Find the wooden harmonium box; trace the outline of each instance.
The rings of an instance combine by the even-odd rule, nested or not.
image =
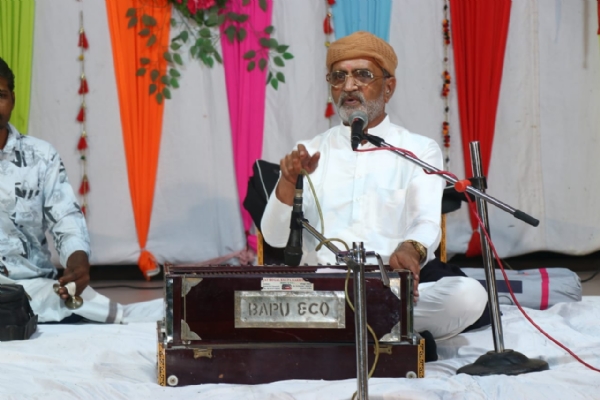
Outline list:
[[[207,383],[230,383],[255,384],[291,379],[345,379],[357,377],[354,314],[346,301],[345,289],[346,277],[345,266],[311,267],[250,267],[216,266],[203,267],[165,264],[165,317],[158,325],[158,378],[160,384],[174,386]],[[388,271],[391,285],[384,287],[378,267],[366,265],[365,282],[367,321],[379,341],[379,357],[373,377],[424,377],[424,341],[412,331],[412,277],[408,271]],[[369,334],[369,369],[375,357],[375,339]],[[348,298],[354,303],[352,273],[348,285]]]

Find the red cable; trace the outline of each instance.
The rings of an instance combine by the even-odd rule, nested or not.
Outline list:
[[[510,293],[512,300],[523,315],[537,330],[561,348],[567,352],[579,362],[590,369],[595,371],[600,372],[600,369],[592,366],[584,361],[571,350],[557,340],[552,337],[534,322],[524,310],[516,298],[510,285],[508,276],[507,275],[502,264],[491,239],[484,225],[476,211],[471,206],[473,201],[467,194],[466,197],[469,204],[469,208],[474,215],[490,247],[499,266]],[[402,152],[418,159],[412,152],[401,148],[391,147],[377,147],[377,148],[354,150],[358,152],[366,152],[384,150],[393,150]],[[438,175],[444,174],[452,177],[457,180],[459,185],[458,191],[463,192],[467,189],[462,187],[467,181],[458,181],[458,179],[455,175],[447,171],[428,172],[424,169],[425,174]]]
[[[561,348],[566,351],[579,362],[595,372],[600,372],[600,369],[592,366],[584,361],[571,350],[557,340],[552,337],[536,324],[524,310],[516,298],[510,285],[508,277],[497,253],[495,247],[478,214],[470,207],[469,207],[477,220],[482,232],[483,232],[488,243],[494,254],[494,256],[500,268],[512,299],[515,304],[524,316],[537,330]],[[467,195],[467,200],[471,206],[472,201]]]

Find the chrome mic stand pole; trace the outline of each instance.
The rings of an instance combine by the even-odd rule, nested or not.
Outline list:
[[[483,227],[490,234],[487,205],[482,197],[476,197],[477,210],[484,227],[479,226],[480,238],[486,278],[492,330],[495,352],[491,351],[479,357],[474,363],[459,368],[456,372],[482,376],[497,374],[515,375],[523,373],[541,371],[549,369],[548,363],[538,359],[530,359],[518,352],[511,350],[505,350],[496,284],[494,261],[491,250],[484,233]],[[483,193],[485,188],[483,171],[481,161],[479,142],[470,142],[471,159],[474,184]]]
[[[379,263],[379,268],[384,286],[389,287],[390,283],[387,273],[379,255],[373,251],[366,252],[363,243],[353,243],[353,248],[349,251],[341,251],[334,244],[329,241],[306,220],[302,217],[297,221],[303,225],[301,226],[305,229],[331,251],[336,255],[336,260],[344,262],[353,272],[355,320],[355,333],[357,369],[357,398],[360,400],[368,400],[368,360],[367,311],[364,264],[367,256],[377,256]],[[412,325],[406,328],[406,334],[412,333]]]
[[[491,249],[483,231],[481,226],[477,226],[479,231],[486,278],[492,330],[495,352],[500,353],[504,351],[504,347],[502,326],[500,318],[499,302],[497,292],[495,274],[495,264]],[[482,167],[479,141],[470,142],[470,149],[472,169],[474,180],[474,186],[485,194],[486,185]],[[486,232],[490,234],[487,203],[479,197],[475,200],[479,217],[483,223]]]
[[[368,352],[366,312],[367,305],[366,300],[364,263],[366,256],[363,243],[358,244],[354,241],[353,246],[353,252],[355,256],[355,261],[352,266],[354,275],[353,284],[354,288],[355,318],[355,324],[357,369],[357,387],[358,399],[368,400]]]
[[[492,320],[492,328],[496,352],[491,351],[480,357],[475,363],[459,368],[456,373],[465,373],[473,375],[484,375],[501,374],[512,375],[549,369],[548,363],[542,360],[535,359],[531,360],[522,354],[511,350],[505,350],[504,347],[497,292],[495,282],[494,264],[490,249],[480,228],[480,236],[482,248],[485,258],[485,271],[488,288],[488,298]],[[466,192],[475,196],[479,215],[485,225],[485,229],[489,232],[489,224],[487,216],[487,203],[492,204],[519,219],[533,226],[538,226],[539,221],[531,216],[504,203],[488,195],[478,188],[467,186]],[[421,167],[427,172],[438,174],[448,182],[456,185],[459,181],[454,177],[434,167],[419,159],[411,153],[401,149],[397,149],[387,143],[381,138],[373,135],[365,134],[364,138],[377,147],[384,147]],[[471,148],[471,155],[473,172],[476,176],[475,180],[483,181],[478,141],[470,144]]]
[[[453,176],[419,159],[411,153],[401,149],[397,149],[384,141],[383,139],[375,135],[365,134],[364,136],[369,142],[378,147],[385,148],[411,162],[419,166],[429,173],[435,173],[451,184],[456,184],[460,181]],[[522,211],[514,208],[502,202],[501,201],[482,192],[472,186],[466,186],[466,192],[473,195],[477,198],[482,198],[487,202],[497,207],[519,219],[533,226],[538,226],[540,221]]]

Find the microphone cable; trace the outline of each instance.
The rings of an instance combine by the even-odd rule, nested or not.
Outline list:
[[[310,177],[306,170],[302,169],[301,173],[307,178],[312,195],[313,195],[318,212],[321,225],[321,235],[325,236],[324,233],[324,220],[322,212],[314,186]],[[367,328],[374,340],[374,345],[375,357],[371,368],[367,378],[371,378],[376,368],[379,357],[379,341],[372,327],[367,322]],[[355,308],[349,296],[348,286],[350,277],[350,270],[348,267],[347,269],[344,286],[345,300],[352,312],[355,313]],[[342,243],[347,251],[349,251],[349,247],[347,243],[341,239],[337,238],[328,238],[325,240],[320,242],[315,249],[316,252],[326,243],[335,241]],[[356,391],[351,399],[354,399],[357,393]]]
[[[498,255],[495,247],[484,225],[476,211],[471,206],[473,201],[470,196],[466,195],[467,200],[469,204],[469,208],[476,219],[481,230],[484,234],[485,238],[489,245],[499,266],[513,302],[528,322],[529,322],[542,334],[573,357],[577,361],[593,371],[600,372],[600,369],[589,364],[576,355],[573,351],[543,330],[540,326],[536,324],[530,316],[524,310],[516,298],[513,291],[503,265]],[[431,172],[424,170],[427,175],[438,175],[445,174],[450,176],[457,180],[458,187],[457,191],[464,191],[471,181],[466,180],[459,180],[453,173],[446,171]],[[377,148],[355,150],[359,152],[364,152],[386,150],[393,150],[402,152],[418,159],[412,152],[401,148],[391,147],[375,147]]]

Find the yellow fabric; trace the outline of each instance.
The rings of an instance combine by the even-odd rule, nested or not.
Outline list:
[[[14,0],[8,1],[0,0],[0,55],[10,67],[15,76],[15,94],[16,102],[12,113],[10,122],[18,129],[20,133],[26,134],[28,129],[32,67],[35,0]]]

